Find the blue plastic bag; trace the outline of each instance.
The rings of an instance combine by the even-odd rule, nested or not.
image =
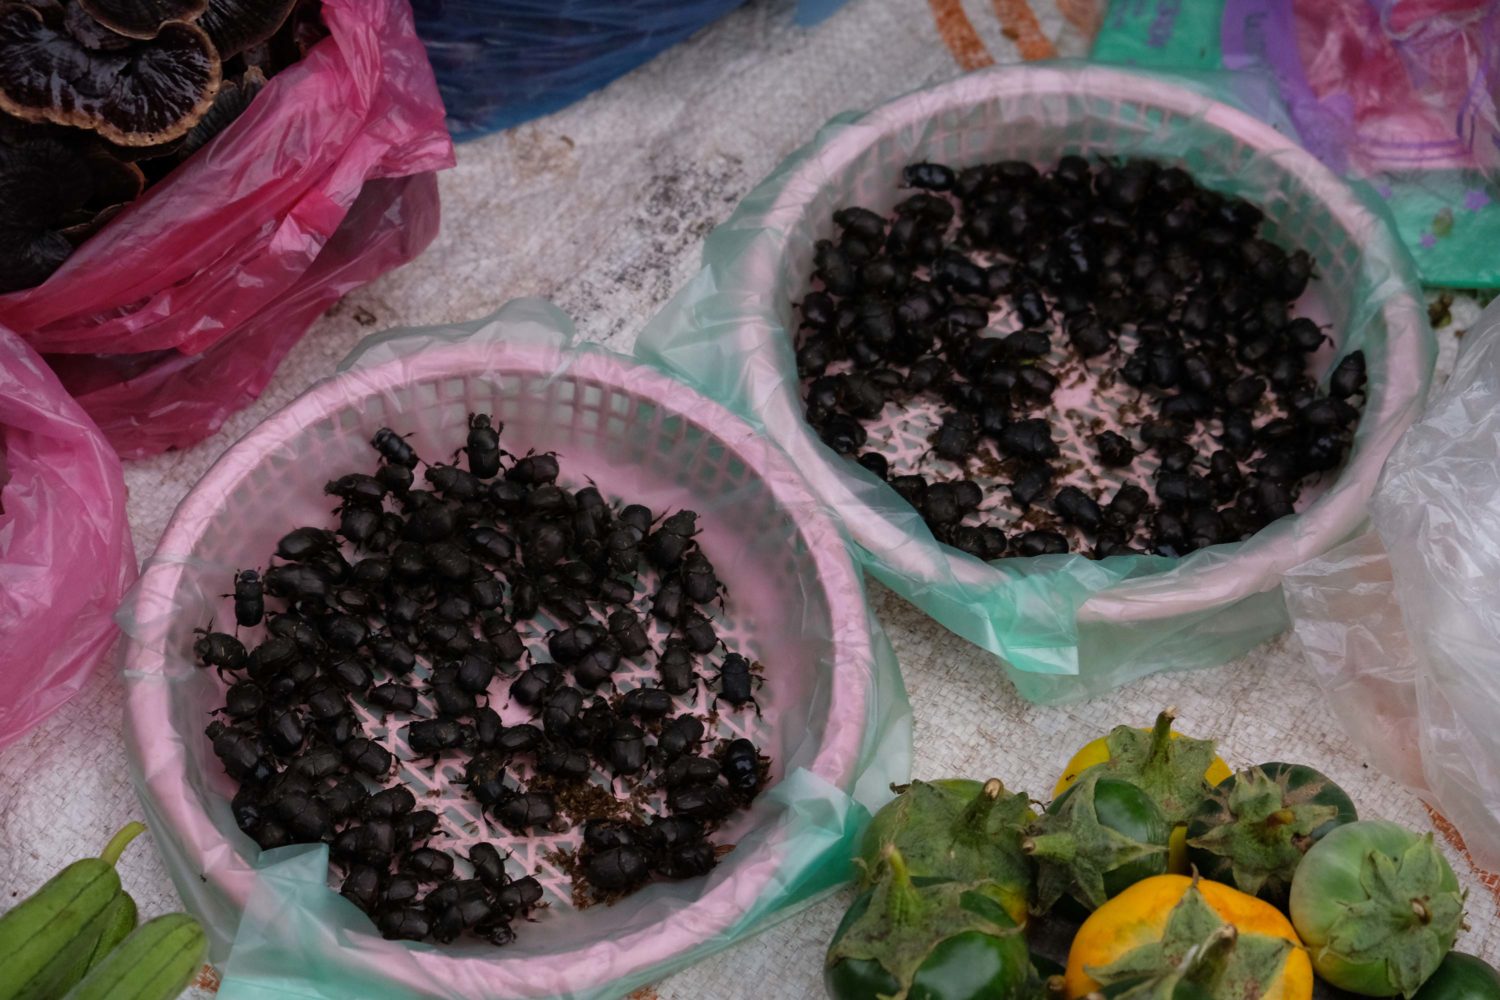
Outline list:
[[[457,139],[470,139],[559,110],[651,60],[655,56],[740,6],[745,0],[413,0],[418,31],[426,45],[448,113],[450,130]],[[797,13],[798,24],[812,24],[834,11],[844,0],[802,0]]]

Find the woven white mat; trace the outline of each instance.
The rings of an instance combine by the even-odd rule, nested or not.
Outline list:
[[[381,328],[472,319],[519,295],[549,296],[577,320],[582,335],[626,352],[640,326],[696,268],[702,238],[756,182],[832,115],[953,76],[964,65],[1018,58],[996,12],[1007,5],[976,0],[857,0],[810,32],[791,26],[789,0],[753,3],[593,97],[545,120],[460,147],[458,168],[443,176],[444,222],[440,238],[422,258],[337,305],[292,353],[261,400],[196,447],[127,466],[130,519],[139,554],[149,554],[177,502],[227,445],[332,368],[360,338]],[[1432,821],[1417,798],[1366,767],[1344,738],[1303,668],[1293,640],[1274,641],[1222,669],[1146,680],[1093,703],[1060,709],[1036,709],[1017,698],[988,657],[876,585],[871,594],[902,664],[916,715],[916,776],[992,776],[1044,798],[1073,748],[1119,723],[1147,724],[1164,705],[1177,705],[1184,732],[1218,736],[1232,767],[1276,759],[1313,763],[1349,789],[1362,813],[1425,829]],[[81,695],[23,740],[0,753],[0,908],[26,893],[69,860],[98,851],[110,833],[139,812],[128,779],[121,732],[122,688],[112,668],[105,668]],[[638,995],[665,1000],[820,998],[822,953],[848,897],[819,905]],[[122,879],[148,917],[178,907],[175,893],[147,836],[120,863]],[[1472,896],[1463,948],[1500,962],[1496,897],[1457,853],[1449,851]],[[1061,55],[1083,55],[1087,0],[1034,3],[1038,29]],[[1457,327],[1476,313],[1471,302],[1454,305]],[[967,41],[952,11],[962,11],[974,33]]]

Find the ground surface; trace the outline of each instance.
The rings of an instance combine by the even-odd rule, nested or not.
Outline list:
[[[628,351],[640,326],[695,269],[702,238],[748,190],[831,115],[951,77],[962,69],[1038,54],[1081,55],[1092,5],[1079,0],[1031,5],[993,0],[855,0],[816,30],[794,28],[788,2],[755,2],[604,91],[552,117],[459,148],[459,166],[442,177],[445,225],[425,256],[338,304],[290,356],[261,400],[196,447],[127,466],[131,524],[140,556],[150,554],[177,501],[229,443],[331,369],[365,335],[387,327],[471,319],[516,296],[547,295],[575,318],[583,336]],[[993,659],[943,630],[905,602],[874,585],[871,597],[901,662],[916,716],[916,777],[990,776],[1044,798],[1074,746],[1122,722],[1145,724],[1166,704],[1177,705],[1185,732],[1218,735],[1232,767],[1278,758],[1313,763],[1349,789],[1363,814],[1429,828],[1430,817],[1417,797],[1367,767],[1334,722],[1291,640],[1277,640],[1220,669],[1148,680],[1091,703],[1045,710],[1023,702],[1003,679]],[[137,813],[120,736],[122,689],[113,669],[102,669],[84,693],[0,758],[0,907],[70,859],[97,851],[110,832]],[[822,954],[848,896],[837,896],[640,994],[672,1000],[819,998]],[[1500,961],[1496,895],[1454,850],[1449,850],[1471,894],[1465,949]],[[174,893],[156,854],[145,841],[121,863],[122,878],[148,916],[177,907]],[[1473,319],[1472,302],[1454,306],[1457,327]],[[1449,332],[1443,357],[1450,360],[1456,343]]]

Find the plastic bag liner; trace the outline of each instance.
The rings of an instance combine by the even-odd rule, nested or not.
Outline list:
[[[1416,414],[1429,380],[1435,351],[1408,258],[1382,221],[1352,190],[1284,136],[1215,97],[1239,101],[1255,82],[1210,75],[1188,82],[1111,68],[1062,63],[988,69],[899,99],[872,112],[836,118],[756,189],[706,242],[703,268],[640,336],[637,356],[671,370],[759,425],[790,454],[815,491],[842,516],[870,573],[959,635],[1004,658],[1009,676],[1028,700],[1051,702],[1097,694],[1148,673],[1220,664],[1286,629],[1288,622],[1279,586],[1281,572],[1347,539],[1364,519],[1364,506],[1387,452]],[[792,339],[798,321],[795,306],[809,288],[815,240],[833,235],[832,211],[853,203],[885,212],[908,193],[899,188],[901,166],[928,159],[959,166],[1012,158],[1048,163],[1065,153],[1151,157],[1181,164],[1208,187],[1247,197],[1265,208],[1268,238],[1308,249],[1321,276],[1298,305],[1301,312],[1331,323],[1332,346],[1313,357],[1321,376],[1347,351],[1363,349],[1370,374],[1369,395],[1347,464],[1326,490],[1304,489],[1302,510],[1240,543],[1208,547],[1182,559],[1125,555],[1094,561],[1077,554],[1005,559],[988,564],[935,541],[918,513],[882,480],[830,450],[804,420]],[[921,434],[913,434],[904,462],[928,448]],[[1069,456],[1092,468],[1095,458],[1080,445]]]
[[[80,247],[46,283],[0,298],[0,319],[45,355],[123,457],[136,457],[190,444],[214,432],[226,417],[259,395],[280,360],[320,314],[342,294],[415,257],[438,232],[438,202],[434,171],[452,165],[452,151],[432,73],[415,33],[407,0],[323,0],[323,19],[330,33],[299,61],[276,75],[237,121]]]
[[[461,141],[506,128],[561,109],[641,65],[742,5],[742,0],[508,0],[414,0],[417,29],[428,49],[454,135]],[[797,23],[814,24],[840,6],[845,0],[799,0]]]
[[[1500,302],[1486,309],[1465,339],[1455,372],[1390,456],[1371,504],[1372,530],[1287,574],[1287,601],[1310,668],[1348,734],[1372,762],[1419,793],[1457,827],[1477,864],[1491,871],[1500,870],[1500,678],[1494,666],[1500,657],[1500,607],[1495,600],[1495,581],[1500,578]]]
[[[1463,287],[1500,286],[1500,264],[1492,250],[1500,230],[1500,112],[1497,103],[1500,81],[1500,3],[1495,0],[1324,0],[1119,0],[1111,4],[1091,52],[1093,59],[1168,69],[1226,69],[1263,74],[1275,83],[1289,111],[1294,135],[1337,174],[1371,180],[1389,207],[1400,236],[1414,256],[1424,283]]]
[[[837,521],[813,498],[787,458],[727,411],[660,373],[598,348],[572,344],[572,325],[549,304],[524,299],[475,324],[380,334],[359,347],[337,375],[315,386],[233,445],[182,502],[120,616],[126,632],[127,725],[134,780],[185,906],[205,922],[224,973],[222,1000],[297,997],[613,997],[653,981],[788,914],[850,876],[854,840],[870,814],[910,772],[910,712],[893,655],[865,602],[861,580]],[[512,851],[511,873],[536,870],[551,904],[504,949],[470,941],[445,947],[383,941],[366,917],[329,887],[325,846],[292,846],[262,853],[237,828],[228,807],[233,790],[203,733],[209,711],[221,703],[225,682],[191,664],[192,629],[233,619],[225,590],[235,568],[262,564],[288,525],[332,523],[322,485],[333,473],[374,467],[370,436],[383,424],[407,433],[420,455],[448,455],[474,411],[488,411],[505,424],[501,445],[517,455],[532,447],[558,451],[568,487],[595,483],[660,511],[689,505],[701,514],[698,541],[730,588],[724,611],[713,610],[719,632],[767,667],[757,697],[763,714],[721,711],[719,732],[744,732],[772,758],[772,785],[720,835],[735,847],[707,878],[651,886],[614,905],[573,909],[566,880],[543,849],[573,846],[565,837],[510,838],[453,788],[434,799],[428,764],[397,770],[444,819],[438,845],[461,854],[478,838]],[[626,689],[655,674],[654,660],[622,667],[615,679]],[[527,716],[500,693],[490,702],[512,724]],[[399,758],[412,756],[398,736],[386,736]],[[705,707],[717,691],[704,684],[698,696]],[[377,737],[387,723],[361,717]]]
[[[111,616],[136,575],[137,565],[125,511],[126,490],[119,461],[92,421],[73,402],[40,357],[12,332],[0,325],[0,638],[0,748],[10,743],[77,693],[118,633]]]

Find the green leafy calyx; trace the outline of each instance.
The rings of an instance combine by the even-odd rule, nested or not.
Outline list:
[[[970,795],[951,785],[915,781],[901,791],[900,796],[883,810],[872,828],[881,849],[892,845],[900,851],[911,874],[922,878],[940,878],[963,883],[993,883],[1015,893],[1023,902],[1029,896],[1032,878],[1030,861],[1020,851],[1021,830],[1035,817],[1026,795],[1009,793],[998,779],[991,779]],[[867,869],[866,884],[872,884],[879,865]]]
[[[826,963],[830,966],[842,960],[875,961],[896,979],[901,988],[890,1000],[903,1000],[918,970],[940,943],[960,934],[976,931],[997,937],[1021,933],[1014,925],[1005,927],[962,905],[962,898],[972,887],[955,883],[945,883],[918,888],[914,886],[900,851],[888,846],[883,854],[882,871],[866,910],[829,949]]]
[[[1030,835],[1021,843],[1022,850],[1037,862],[1037,903],[1041,912],[1048,910],[1065,894],[1070,893],[1090,908],[1100,907],[1108,897],[1104,882],[1104,874],[1141,859],[1166,853],[1165,845],[1144,843],[1100,823],[1095,798],[1098,782],[1106,775],[1091,767],[1056,808],[1037,819],[1031,826]]]
[[[1358,963],[1384,961],[1390,983],[1401,995],[1410,997],[1436,969],[1451,947],[1462,919],[1463,893],[1450,888],[1452,873],[1429,834],[1412,844],[1398,859],[1378,850],[1371,850],[1363,860],[1359,879],[1366,898],[1346,905],[1342,914],[1331,926],[1322,951],[1346,961]]]
[[[1269,935],[1242,933],[1222,919],[1203,896],[1195,879],[1170,914],[1160,940],[1139,946],[1109,965],[1085,969],[1092,978],[1106,985],[1131,982],[1130,988],[1118,995],[1129,1000],[1165,1000],[1176,995],[1180,986],[1190,983],[1206,995],[1255,1000],[1271,991],[1295,945],[1285,939]]]
[[[1172,738],[1171,727],[1176,713],[1170,708],[1160,713],[1152,730],[1145,732],[1129,726],[1116,727],[1106,738],[1110,758],[1093,768],[1130,782],[1143,790],[1157,803],[1168,823],[1173,827],[1184,825],[1211,790],[1205,776],[1215,757],[1215,741],[1182,737]]]
[[[1287,792],[1285,773],[1278,781],[1258,767],[1237,775],[1227,793],[1222,788],[1215,792],[1221,823],[1189,841],[1189,846],[1223,857],[1229,862],[1236,888],[1254,895],[1268,889],[1284,892],[1310,843],[1312,833],[1339,816],[1335,806],[1297,800]]]

